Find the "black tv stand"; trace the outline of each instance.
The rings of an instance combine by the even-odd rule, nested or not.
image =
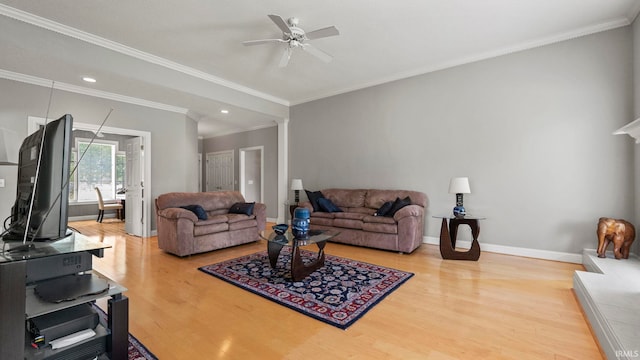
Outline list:
[[[128,298],[122,294],[127,289],[91,270],[91,263],[86,261],[93,256],[102,257],[104,248],[111,247],[102,243],[94,242],[79,234],[73,235],[53,242],[36,242],[29,244],[29,248],[23,249],[21,244],[0,242],[0,320],[0,359],[54,359],[62,357],[66,359],[87,358],[89,353],[93,357],[116,359],[126,359],[128,355]],[[26,330],[26,324],[29,319],[63,310],[77,305],[94,302],[98,299],[108,297],[107,321],[99,324],[96,330],[97,336],[64,348],[53,350],[49,347],[38,349],[31,347],[30,338]],[[74,269],[83,275],[95,278],[97,282],[107,281],[109,285],[108,290],[97,293],[82,293],[72,299],[56,303],[43,300],[35,292],[36,285],[57,279],[65,272],[73,272]],[[50,279],[44,274],[50,266],[52,270]],[[34,273],[34,267],[47,267]],[[62,261],[60,266],[53,266],[58,260]],[[18,247],[22,251],[9,251]]]

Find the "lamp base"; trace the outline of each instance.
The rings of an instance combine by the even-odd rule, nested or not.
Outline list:
[[[466,215],[466,211],[464,207],[462,206],[455,206],[453,209],[453,213],[455,217],[460,218],[464,217]]]

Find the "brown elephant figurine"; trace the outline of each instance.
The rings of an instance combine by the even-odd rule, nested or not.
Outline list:
[[[614,219],[602,217],[599,220],[597,228],[598,244],[597,255],[601,258],[605,258],[605,252],[610,242],[613,242],[614,246],[614,255],[616,259],[628,259],[631,245],[635,239],[635,229],[633,224],[621,219]]]

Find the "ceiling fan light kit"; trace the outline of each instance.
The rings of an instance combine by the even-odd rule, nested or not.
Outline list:
[[[308,42],[309,40],[339,35],[339,31],[335,26],[331,26],[315,30],[307,33],[302,28],[298,27],[299,19],[294,17],[289,18],[286,22],[278,15],[267,15],[282,32],[282,39],[267,39],[244,41],[243,45],[248,46],[265,44],[270,43],[285,43],[286,47],[279,63],[279,67],[286,67],[288,64],[294,49],[299,48],[303,50],[325,62],[330,62],[333,58],[331,55],[313,46]]]

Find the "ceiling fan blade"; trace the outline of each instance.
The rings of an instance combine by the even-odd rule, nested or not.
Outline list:
[[[324,28],[315,30],[314,31],[308,32],[306,34],[307,39],[315,39],[339,35],[339,33],[338,29],[334,26]]]
[[[317,48],[316,48],[309,44],[302,44],[303,50],[304,50],[323,61],[328,63],[329,62],[333,59],[333,56]]]
[[[292,52],[291,48],[288,45],[287,47],[283,53],[279,63],[279,67],[282,68],[286,67],[287,66],[291,56]]]
[[[245,41],[241,43],[246,46],[259,45],[269,43],[282,42],[286,42],[285,40],[279,39],[264,39],[260,40],[255,40]]]
[[[275,15],[271,14],[267,16],[278,26],[283,33],[291,34],[291,31],[284,19],[282,19],[279,15]]]

